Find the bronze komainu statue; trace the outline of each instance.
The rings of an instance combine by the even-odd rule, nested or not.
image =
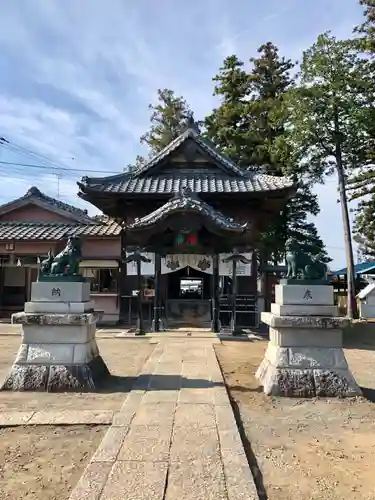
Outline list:
[[[327,273],[328,269],[326,264],[319,259],[319,255],[313,258],[306,253],[302,251],[300,246],[294,238],[289,238],[286,242],[286,248],[287,278],[296,279],[300,278],[310,280],[327,280]]]
[[[39,276],[54,276],[63,275],[70,276],[78,274],[79,264],[82,254],[81,250],[82,244],[81,240],[77,237],[69,237],[68,241],[64,249],[54,257],[51,251],[48,253],[48,257],[41,264],[39,272]]]
[[[51,249],[48,253],[47,258],[41,262],[39,269],[39,275],[49,274],[54,257],[52,250]]]

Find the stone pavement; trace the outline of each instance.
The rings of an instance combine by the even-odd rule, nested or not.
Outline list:
[[[256,500],[258,496],[238,431],[221,373],[212,344],[218,341],[214,338],[199,339],[195,338],[169,338],[160,340],[153,353],[143,368],[120,411],[114,415],[112,424],[71,495],[69,500],[113,500],[117,499],[144,500]]]

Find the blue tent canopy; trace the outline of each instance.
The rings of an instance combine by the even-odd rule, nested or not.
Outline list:
[[[371,261],[373,262],[368,262],[360,263],[355,265],[354,268],[355,275],[369,274],[375,272],[375,261]],[[335,272],[334,270],[331,274],[332,275],[339,276],[343,276],[347,274],[347,268],[343,268]]]

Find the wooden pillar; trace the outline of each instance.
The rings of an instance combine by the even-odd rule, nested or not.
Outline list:
[[[220,332],[220,299],[219,276],[219,258],[218,254],[213,254],[213,281],[212,279],[213,286],[213,291],[212,295],[213,303],[213,310],[212,325],[211,330],[216,333]]]
[[[155,278],[154,285],[155,289],[154,304],[154,312],[152,324],[152,329],[155,333],[163,330],[161,315],[161,279],[160,281],[161,275],[161,257],[160,253],[155,253]]]
[[[237,293],[237,263],[236,259],[233,259],[232,264],[232,292],[231,315],[231,324],[232,334],[235,335],[237,331],[237,313],[236,309]]]
[[[142,309],[143,305],[143,287],[141,269],[141,261],[139,258],[136,262],[137,270],[137,286],[138,290],[137,303],[137,322],[136,335],[144,335],[145,333],[143,321],[143,313]]]
[[[130,314],[131,310],[131,300],[130,296],[126,301],[125,296],[128,294],[126,285],[127,279],[127,265],[125,261],[126,257],[126,250],[124,238],[124,231],[121,229],[120,240],[121,249],[120,254],[120,263],[118,291],[119,311],[119,322],[120,324],[125,322],[125,319],[128,315],[128,320],[129,326],[131,323],[131,318]]]
[[[4,316],[3,315],[3,305],[4,287],[4,267],[0,267],[0,317]]]

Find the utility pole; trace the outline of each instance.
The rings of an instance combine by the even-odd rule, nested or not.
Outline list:
[[[60,185],[61,173],[60,171],[57,173],[52,174],[55,175],[57,180],[57,198],[59,201],[60,197]]]

